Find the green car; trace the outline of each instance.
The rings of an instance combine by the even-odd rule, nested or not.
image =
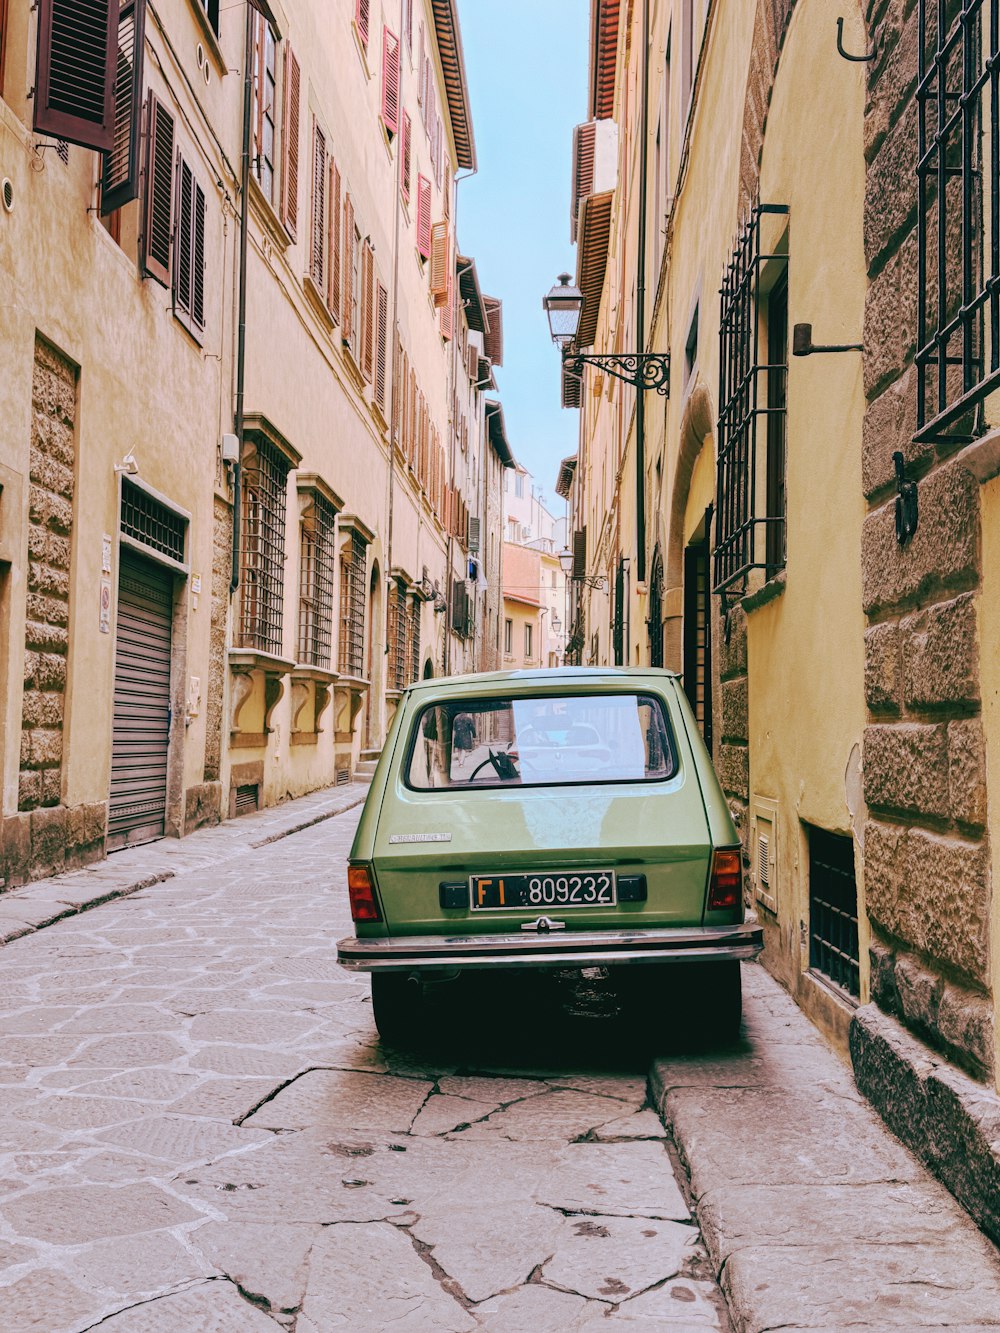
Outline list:
[[[680,980],[700,1022],[721,1036],[737,1032],[741,1016],[740,960],[755,958],[762,946],[761,926],[745,919],[741,845],[691,710],[674,674],[659,669],[565,668],[474,675],[416,682],[402,697],[373,779],[349,859],[349,894],[357,936],[339,941],[338,961],[350,971],[371,971],[375,1023],[385,1040],[404,1040],[419,1029],[424,983],[472,969],[576,968],[645,965],[634,974],[652,985]]]

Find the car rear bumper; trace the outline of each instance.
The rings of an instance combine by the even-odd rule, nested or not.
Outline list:
[[[431,972],[445,970],[496,967],[514,968],[625,965],[669,962],[688,963],[754,959],[763,947],[762,928],[754,919],[744,923],[726,926],[669,928],[640,930],[556,931],[512,935],[442,936],[438,935],[342,939],[338,945],[338,962],[349,971]]]

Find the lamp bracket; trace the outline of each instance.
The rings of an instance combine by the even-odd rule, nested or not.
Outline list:
[[[655,389],[661,396],[669,397],[670,353],[588,354],[565,352],[564,363],[570,373],[579,375],[584,365],[592,365],[640,390],[651,391]]]

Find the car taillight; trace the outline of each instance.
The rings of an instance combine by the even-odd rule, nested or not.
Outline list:
[[[380,914],[369,865],[350,865],[348,869],[348,882],[352,919],[356,922],[380,921]]]
[[[742,862],[740,849],[715,850],[713,860],[707,907],[708,911],[738,908],[742,900]]]

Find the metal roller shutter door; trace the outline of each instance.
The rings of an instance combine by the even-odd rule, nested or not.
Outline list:
[[[123,549],[120,560],[108,849],[114,850],[163,837],[165,826],[170,710],[170,671],[172,603],[172,576],[154,563]]]

